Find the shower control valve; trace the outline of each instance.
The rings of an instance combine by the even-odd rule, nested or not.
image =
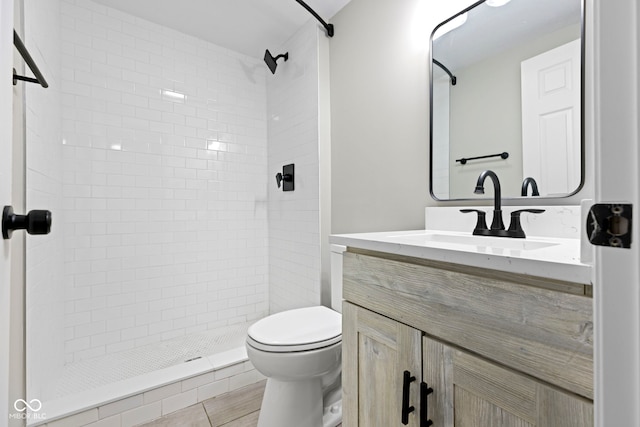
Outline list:
[[[278,188],[280,188],[282,183],[283,191],[294,191],[294,164],[284,165],[282,173],[278,172],[276,175],[276,180]]]
[[[281,186],[282,181],[289,182],[292,180],[292,176],[290,174],[286,174],[284,175],[281,173],[277,173],[276,175],[276,179],[278,188],[282,187]]]

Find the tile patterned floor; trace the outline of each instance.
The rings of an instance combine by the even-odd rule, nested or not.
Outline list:
[[[221,395],[165,416],[149,423],[144,424],[139,427],[256,427],[266,380],[258,383]]]
[[[142,425],[141,427],[256,427],[261,403],[266,381],[261,382],[221,395],[165,416],[161,418]]]

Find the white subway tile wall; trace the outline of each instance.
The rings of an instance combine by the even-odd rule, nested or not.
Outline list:
[[[255,320],[268,314],[268,231],[267,186],[275,183],[268,168],[266,66],[257,60],[87,0],[61,0],[63,204],[64,224],[57,224],[64,234],[65,362],[73,362],[216,327]]]
[[[269,156],[268,161],[270,178],[269,185],[269,305],[272,313],[294,308],[319,305],[321,288],[320,281],[320,234],[318,118],[319,87],[318,82],[318,36],[325,37],[314,19],[310,19],[299,31],[280,47],[270,50],[274,55],[289,52],[288,62],[280,60],[275,75],[267,75]],[[291,163],[295,164],[295,191],[285,192],[277,188],[274,177],[277,172],[282,172],[282,166]]]
[[[64,213],[62,207],[63,175],[62,133],[60,116],[61,94],[60,5],[58,0],[42,2],[24,2],[24,43],[50,86],[46,89],[37,84],[20,82],[16,88],[25,87],[26,161],[26,209],[46,209],[52,212],[53,224],[49,236],[27,236],[26,243],[26,322],[29,332],[26,336],[27,390],[29,399],[42,398],[45,386],[54,379],[64,364],[64,318],[67,307],[64,300]],[[16,64],[24,62],[17,53]],[[30,77],[31,73],[26,66],[25,74]],[[14,238],[22,238],[21,233],[16,233]],[[19,209],[16,205],[16,213],[24,213]]]

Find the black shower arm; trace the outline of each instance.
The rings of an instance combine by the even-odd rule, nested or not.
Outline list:
[[[326,30],[328,38],[329,37],[333,37],[334,35],[334,28],[333,24],[328,24],[310,7],[303,1],[301,0],[297,0],[295,1],[303,7],[317,19],[323,26]]]
[[[449,69],[436,59],[432,59],[433,63],[440,67],[443,70],[448,74],[451,80],[451,84],[455,86],[457,82],[457,78],[451,73]]]

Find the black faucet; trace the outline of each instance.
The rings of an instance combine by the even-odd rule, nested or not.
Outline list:
[[[487,177],[492,178],[494,189],[494,207],[493,218],[490,230],[505,230],[505,228],[502,217],[501,204],[501,186],[497,175],[492,170],[485,170],[479,175],[474,193],[477,194],[484,194],[484,182]]]
[[[494,187],[494,210],[492,223],[490,229],[487,228],[485,219],[486,213],[483,211],[471,209],[461,209],[461,213],[467,213],[476,212],[478,215],[478,220],[472,235],[519,238],[526,238],[525,234],[521,226],[520,219],[520,213],[525,212],[538,214],[545,211],[541,209],[527,209],[517,210],[511,213],[511,222],[508,230],[506,230],[502,219],[501,202],[501,189],[499,180],[496,174],[490,170],[485,170],[479,176],[474,194],[484,194],[484,181],[488,176],[492,179]],[[533,181],[532,188],[537,192],[537,187],[533,178],[527,178],[525,182]]]
[[[522,196],[526,197],[527,195],[528,186],[530,185],[532,190],[532,196],[540,196],[537,184],[533,177],[528,177],[523,180],[521,192],[521,196]]]

